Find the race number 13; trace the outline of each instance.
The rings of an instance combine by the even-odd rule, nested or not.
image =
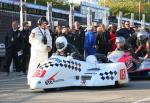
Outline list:
[[[121,69],[120,72],[120,79],[122,80],[126,79],[126,70],[125,69]]]

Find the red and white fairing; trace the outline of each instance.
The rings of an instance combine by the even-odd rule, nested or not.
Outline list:
[[[116,62],[121,62],[125,63],[126,66],[128,71],[130,71],[134,70],[133,66],[132,57],[130,53],[128,52],[121,51],[115,50],[117,51],[113,51],[108,57],[109,60],[115,63]]]
[[[121,84],[128,83],[128,76],[127,69],[124,63],[101,63],[89,61],[81,61],[66,57],[61,56],[53,55],[49,60],[40,65],[37,69],[33,76],[32,76],[30,85],[31,89],[35,89],[40,88],[40,89],[53,88],[65,87],[76,86],[102,86],[115,85],[115,83]]]
[[[140,63],[136,63],[134,64],[135,66],[133,67],[133,63],[132,59],[133,61],[132,57],[129,52],[117,51],[117,50],[113,52],[108,56],[108,58],[109,60],[115,63],[116,62],[121,62],[125,64],[127,68],[129,75],[131,78],[134,77],[139,77],[137,78],[144,77],[150,77],[150,59],[142,60],[144,61]]]

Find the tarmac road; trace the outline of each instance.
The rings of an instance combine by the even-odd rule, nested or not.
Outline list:
[[[26,76],[17,76],[16,73],[11,73],[9,77],[5,76],[5,74],[4,73],[0,73],[0,103],[150,103],[150,80],[131,81],[128,85],[125,85],[118,88],[112,87],[89,88],[67,88],[58,90],[54,90],[47,92],[42,91],[44,90],[30,90],[28,86],[26,84]]]

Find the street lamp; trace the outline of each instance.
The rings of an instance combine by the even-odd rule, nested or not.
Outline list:
[[[34,0],[34,4],[36,4],[36,2],[38,1]]]
[[[69,26],[71,29],[74,22],[74,7],[73,3],[70,3],[70,7],[69,20]]]
[[[140,14],[141,16],[141,1],[139,1],[139,22],[141,18]]]
[[[23,7],[24,11],[24,20],[27,21],[27,17],[26,4],[26,0],[24,0],[24,9]]]
[[[24,1],[20,0],[20,28],[23,29],[23,2]]]

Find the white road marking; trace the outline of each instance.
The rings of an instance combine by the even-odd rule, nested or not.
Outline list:
[[[148,98],[141,99],[134,102],[131,103],[140,103],[145,102],[150,100],[150,97],[146,97]]]
[[[0,80],[0,82],[6,82],[16,80],[27,78],[28,77],[15,77],[17,78],[10,79]]]

